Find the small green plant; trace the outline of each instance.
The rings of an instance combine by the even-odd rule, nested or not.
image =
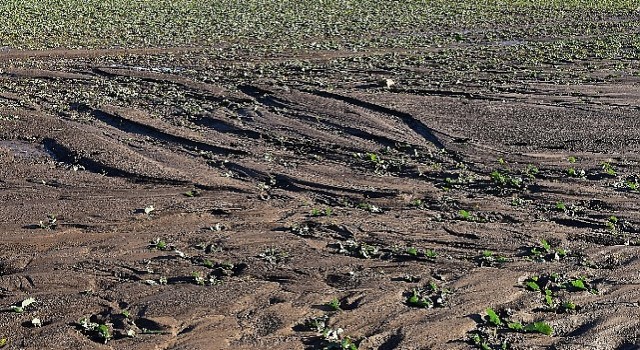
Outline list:
[[[406,304],[413,307],[424,308],[442,307],[446,305],[448,301],[448,296],[452,293],[449,290],[438,287],[436,283],[432,282],[422,288],[413,288],[407,295]]]
[[[154,210],[155,212],[155,209],[153,205],[148,205],[150,206],[145,207],[143,210],[146,215],[150,215]]]
[[[561,248],[554,248],[544,239],[540,241],[540,245],[530,248],[530,258],[534,260],[542,262],[545,261],[556,261],[568,257],[569,251],[565,249]]]
[[[577,162],[577,158],[575,156],[571,156],[567,158],[568,162],[573,164]]]
[[[358,347],[354,341],[348,336],[344,336],[344,332],[342,328],[333,329],[325,328],[322,333],[322,338],[324,342],[323,350],[358,350]]]
[[[476,259],[479,266],[492,267],[505,263],[508,259],[506,257],[499,255],[495,255],[492,251],[486,250],[481,252],[481,253]]]
[[[184,196],[192,198],[193,197],[197,197],[201,195],[200,191],[193,189],[194,190],[190,190],[184,193]]]
[[[112,333],[110,328],[107,324],[94,322],[90,321],[90,318],[85,317],[78,321],[77,325],[83,333],[104,343],[105,344],[112,339]]]
[[[531,180],[535,179],[535,176],[539,174],[539,169],[535,166],[531,164],[528,164],[524,171],[524,175],[527,177]]]
[[[326,216],[331,216],[332,214],[332,209],[329,207],[328,207],[323,210],[317,208],[313,208],[310,213],[309,215],[313,217]]]
[[[45,221],[39,221],[38,227],[42,229],[54,230],[57,227],[58,223],[56,215],[52,214],[47,214],[47,220]]]
[[[487,308],[486,311],[487,315],[487,319],[489,323],[497,327],[503,325],[503,322],[494,310],[490,308]]]
[[[339,299],[334,297],[331,301],[327,302],[326,305],[333,311],[340,311],[342,310],[341,305],[342,304],[340,300]]]
[[[557,202],[555,208],[560,211],[566,212],[567,208],[565,203],[563,202]]]
[[[609,176],[616,176],[617,174],[617,172],[613,166],[608,162],[603,162],[601,165],[604,173]]]
[[[36,299],[35,299],[31,297],[26,299],[25,299],[19,303],[11,306],[7,309],[3,309],[6,311],[10,311],[16,313],[21,313],[25,312],[28,308],[32,307],[32,305],[36,303]]]
[[[272,247],[273,248],[267,248],[265,251],[258,255],[258,257],[267,262],[275,265],[287,262],[289,259],[289,253],[285,251],[280,250],[276,248]]]
[[[372,213],[383,213],[383,210],[377,206],[364,202],[360,202],[357,207],[360,209],[362,209],[368,211]]]
[[[149,245],[149,249],[154,249],[162,251],[170,250],[170,248],[166,241],[163,240],[159,238],[155,238]]]
[[[469,211],[465,210],[460,210],[458,213],[459,218],[466,221],[475,221],[475,219],[471,213]]]
[[[501,187],[507,187],[519,189],[523,187],[523,182],[522,178],[514,176],[495,170],[490,175],[491,180],[496,184]]]
[[[524,327],[524,331],[528,332],[532,332],[539,333],[549,336],[554,332],[553,328],[547,323],[543,322],[534,322]]]
[[[569,168],[568,170],[567,168],[567,173],[570,177],[583,178],[587,175],[586,174],[585,170],[578,170],[574,168]]]
[[[345,243],[338,242],[338,253],[357,257],[367,259],[376,258],[381,256],[381,252],[379,247],[375,246],[362,242],[358,242],[354,240],[347,240]]]

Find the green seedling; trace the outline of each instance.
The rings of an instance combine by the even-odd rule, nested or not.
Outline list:
[[[342,311],[341,306],[341,301],[337,298],[333,298],[332,300],[326,303],[326,307],[327,305],[333,311]]]
[[[604,173],[609,176],[616,176],[617,174],[617,172],[613,166],[608,162],[603,162],[601,165]]]
[[[146,215],[150,215],[154,210],[155,212],[155,209],[153,205],[150,205],[144,208],[144,212]]]
[[[503,325],[503,323],[501,319],[493,309],[489,308],[486,309],[487,317],[487,321],[491,324],[497,327]]]
[[[553,331],[554,331],[552,327],[547,323],[543,322],[534,322],[524,327],[524,331],[544,334],[548,336],[552,335]]]
[[[577,310],[577,308],[578,308],[576,304],[570,301],[566,301],[560,305],[559,312],[568,312]]]
[[[415,288],[410,291],[406,300],[406,304],[413,307],[424,308],[442,307],[446,305],[448,301],[448,295],[452,293],[448,289],[439,288],[434,282],[430,282],[428,285],[422,288]]]
[[[566,211],[567,209],[567,208],[564,202],[557,202],[555,208],[560,211]]]
[[[347,240],[343,245],[342,241],[337,243],[339,249],[338,253],[346,255],[353,256],[366,259],[376,258],[381,256],[381,253],[379,247],[367,244],[363,242],[357,242],[353,240]]]
[[[459,218],[466,221],[475,221],[475,219],[469,211],[465,210],[460,210],[458,213]]]
[[[522,178],[514,176],[495,170],[490,175],[491,180],[496,184],[501,187],[507,187],[519,189],[523,187],[523,182]]]
[[[259,258],[271,264],[275,265],[287,262],[289,259],[289,253],[285,251],[280,250],[276,248],[267,248],[264,252],[258,255]]]
[[[323,210],[317,208],[313,208],[310,213],[309,215],[313,217],[326,216],[331,216],[332,214],[332,209],[328,207]]]
[[[577,158],[573,156],[571,156],[567,158],[568,162],[573,164],[577,162]]]
[[[307,320],[305,323],[306,328],[310,330],[310,331],[314,331],[320,333],[321,333],[327,328],[327,324],[329,317],[328,315],[322,315],[324,316],[316,317]]]
[[[554,248],[544,239],[540,241],[540,245],[534,247],[530,249],[530,256],[533,260],[542,261],[556,261],[564,258],[568,256],[569,252],[568,250],[561,248]]]
[[[528,164],[524,171],[524,175],[530,179],[531,180],[535,179],[535,176],[539,174],[539,169],[535,166],[531,164]]]
[[[407,247],[406,253],[411,256],[416,257],[418,256],[418,252],[417,248],[413,247],[409,247],[408,249]]]
[[[432,260],[437,258],[437,254],[434,250],[428,249],[427,249],[424,254],[425,254],[425,257]]]
[[[526,286],[529,290],[539,292],[542,290],[536,281],[537,280],[532,280],[525,283]]]
[[[368,211],[372,213],[383,213],[383,210],[377,206],[364,202],[358,204],[358,208],[361,209]]]
[[[583,178],[587,175],[586,174],[585,170],[578,170],[574,168],[570,168],[567,170],[567,174],[572,177]]]
[[[547,306],[552,307],[554,306],[554,302],[552,292],[550,289],[545,289],[544,294],[544,298],[547,305]]]
[[[324,341],[324,345],[323,350],[358,350],[358,347],[349,336],[344,336],[343,334],[344,332],[342,328],[333,329],[327,328],[322,331],[322,337]]]
[[[30,297],[30,298],[25,299],[17,305],[13,305],[9,307],[9,311],[11,311],[17,313],[22,313],[24,312],[36,302],[35,298]]]
[[[112,334],[110,328],[107,324],[102,324],[94,322],[91,322],[89,318],[85,317],[78,321],[77,325],[83,333],[97,338],[106,344],[110,340],[112,339]]]
[[[154,249],[158,250],[165,251],[170,249],[167,243],[163,240],[159,238],[155,238],[149,245],[149,249]]]
[[[58,223],[56,215],[52,214],[47,214],[47,221],[39,221],[38,227],[42,229],[46,229],[53,230],[57,227]]]
[[[193,197],[197,197],[201,195],[200,191],[199,191],[195,189],[194,190],[190,190],[184,193],[184,196],[192,198]]]
[[[503,256],[496,256],[492,251],[486,250],[482,252],[481,252],[480,256],[476,257],[476,261],[477,261],[479,266],[493,267],[494,266],[505,263],[507,260],[507,258]]]

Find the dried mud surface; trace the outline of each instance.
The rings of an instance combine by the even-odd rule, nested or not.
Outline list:
[[[636,190],[640,143],[637,78],[627,75],[597,80],[601,70],[586,73],[595,77],[592,83],[557,84],[538,78],[503,80],[499,73],[484,72],[481,84],[453,83],[427,87],[407,83],[418,74],[438,76],[439,65],[412,71],[342,69],[334,63],[403,52],[286,53],[263,59],[220,61],[199,50],[156,50],[128,52],[124,50],[13,52],[0,60],[0,233],[0,301],[8,307],[32,296],[37,302],[22,313],[0,312],[0,323],[11,348],[224,349],[313,349],[325,346],[317,333],[304,326],[308,319],[328,315],[328,327],[341,328],[364,349],[471,349],[470,337],[482,327],[489,307],[524,323],[543,320],[554,328],[553,336],[505,331],[501,336],[516,349],[633,349],[639,344],[640,288],[638,251],[640,220]],[[562,313],[524,285],[526,278],[555,273],[568,278],[583,277],[593,291],[554,290],[555,303],[570,299],[579,309]],[[444,307],[424,309],[407,305],[408,293],[432,282],[451,291]],[[105,345],[93,335],[82,333],[76,322],[84,317],[111,326],[114,338]],[[543,240],[568,251],[567,257],[545,256],[540,262],[530,252]],[[495,170],[524,180],[519,188],[495,182],[490,175]],[[506,257],[506,262],[488,265],[479,259],[485,250]],[[540,170],[532,179],[523,174],[530,163]],[[334,312],[325,304],[336,298],[343,310]],[[615,167],[616,175],[604,174],[603,161]],[[582,68],[581,63],[562,63],[565,71]],[[584,170],[584,176],[570,176],[567,169]],[[30,326],[35,316],[43,322],[42,328]],[[397,84],[386,88],[384,79],[394,79]],[[129,329],[138,334],[132,338],[124,336]]]

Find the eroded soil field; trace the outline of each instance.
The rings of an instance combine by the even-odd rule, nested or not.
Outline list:
[[[486,34],[502,27],[489,27],[477,32],[459,31],[466,38],[428,47],[371,47],[358,50],[283,50],[258,54],[234,50],[231,58],[224,43],[211,47],[25,51],[11,48],[0,53],[0,302],[6,307],[0,315],[1,335],[9,348],[46,349],[315,349],[348,347],[348,338],[361,349],[498,349],[503,345],[515,349],[636,349],[640,341],[640,280],[639,147],[640,91],[636,45],[601,36],[616,27],[621,38],[634,38],[634,24],[638,12],[586,16],[596,33],[561,37],[509,27],[515,40],[485,41]],[[487,316],[488,307],[498,313],[502,326]],[[328,332],[340,328],[345,331],[334,341]],[[16,310],[29,297],[37,302]],[[549,19],[547,29],[564,25]]]

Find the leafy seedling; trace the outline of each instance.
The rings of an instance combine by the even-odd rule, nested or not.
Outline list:
[[[332,214],[332,209],[328,207],[323,210],[317,208],[313,208],[310,213],[309,215],[313,217],[326,216],[331,216]]]
[[[184,196],[189,197],[191,198],[200,196],[201,194],[199,190],[193,189],[195,190],[190,190],[184,193]]]
[[[79,320],[77,324],[78,328],[85,334],[106,344],[110,340],[112,339],[112,333],[109,325],[90,321],[90,318],[85,317]]]
[[[344,330],[341,328],[333,329],[329,328],[325,328],[322,333],[323,345],[324,345],[323,350],[358,350],[358,347],[352,339],[348,336],[344,336]]]
[[[11,306],[7,308],[3,309],[3,311],[10,311],[16,313],[22,313],[26,311],[30,308],[32,307],[32,305],[36,303],[36,299],[31,297],[26,299],[25,299],[19,303]]]
[[[608,162],[604,162],[601,164],[604,174],[605,174],[612,177],[617,175],[617,172],[613,166]]]
[[[534,260],[542,262],[547,261],[557,261],[562,259],[568,256],[569,252],[568,250],[561,248],[554,248],[544,239],[540,241],[540,245],[530,248],[530,258]]]
[[[363,203],[359,203],[357,207],[360,209],[362,209],[372,213],[383,213],[383,211],[380,207],[370,204],[371,203],[361,202]]]
[[[376,258],[381,256],[381,252],[379,247],[367,244],[363,242],[358,242],[354,240],[347,240],[343,245],[342,241],[337,243],[338,247],[338,253],[346,255],[353,256],[360,258],[367,259]]]
[[[289,253],[285,251],[280,250],[276,248],[267,248],[265,251],[258,255],[259,258],[271,264],[275,265],[287,262],[289,259]]]
[[[341,301],[337,298],[333,298],[332,300],[326,303],[326,307],[327,306],[333,311],[342,311],[341,305],[342,305]]]
[[[534,322],[524,327],[524,331],[544,334],[548,336],[552,335],[553,331],[554,331],[552,327],[548,323],[542,322]]]
[[[47,214],[47,221],[39,221],[38,227],[42,229],[46,229],[53,230],[57,227],[58,223],[56,215],[52,214]]]
[[[496,255],[492,252],[488,250],[485,250],[475,259],[479,266],[492,267],[503,264],[503,263],[507,262],[507,258],[500,255]]]
[[[166,241],[159,238],[155,238],[149,245],[149,249],[154,249],[162,251],[170,250],[170,248]]]
[[[409,292],[406,300],[406,304],[413,307],[424,308],[442,307],[446,305],[448,301],[448,297],[451,293],[449,290],[438,287],[434,282],[430,282],[428,285],[422,288],[414,288]]]
[[[497,327],[502,326],[503,324],[502,320],[494,310],[490,308],[486,308],[487,318],[487,322]]]

